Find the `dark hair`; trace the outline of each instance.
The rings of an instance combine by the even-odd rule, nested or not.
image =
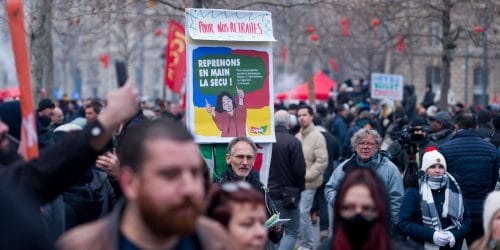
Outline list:
[[[288,110],[297,110],[298,106],[298,105],[294,103],[291,103],[290,105],[289,103]]]
[[[498,114],[494,117],[493,121],[493,125],[495,129],[496,132],[500,132],[500,114]]]
[[[364,245],[363,249],[390,249],[390,241],[388,233],[388,222],[390,219],[389,204],[385,187],[383,183],[372,169],[366,168],[355,168],[355,169],[347,173],[344,178],[339,187],[334,207],[334,218],[341,218],[340,211],[348,190],[353,186],[362,185],[366,186],[370,191],[371,196],[374,201],[378,214],[367,241]],[[336,219],[334,225],[335,229],[334,242],[334,249],[351,249],[349,239],[340,221]]]
[[[236,103],[233,98],[231,94],[227,91],[223,91],[217,96],[217,100],[215,110],[219,113],[225,112],[224,111],[222,102],[222,98],[225,96],[226,96],[231,99],[233,106],[234,110],[236,107]]]
[[[245,137],[236,137],[232,139],[228,145],[226,152],[228,154],[230,154],[232,149],[236,143],[243,141],[244,142],[248,143],[252,148],[255,155],[257,152],[257,147],[255,143],[249,138]]]
[[[143,120],[128,129],[127,133],[122,138],[118,147],[118,156],[121,166],[128,166],[135,172],[141,172],[142,164],[147,156],[147,153],[145,149],[145,142],[154,139],[166,139],[178,142],[185,142],[194,141],[193,137],[187,129],[179,122],[168,119],[162,119],[153,121],[147,120]]]
[[[213,219],[217,221],[227,228],[232,216],[232,209],[231,204],[238,203],[249,203],[255,206],[262,205],[265,209],[265,203],[262,194],[257,191],[250,186],[249,188],[239,188],[235,190],[230,192],[226,191],[220,186],[214,186],[209,195],[205,212],[206,216]],[[238,184],[229,182],[221,185],[232,184]]]
[[[486,110],[482,110],[478,112],[477,116],[477,120],[478,124],[487,124],[492,121],[491,120],[492,118],[490,112]]]
[[[477,126],[477,120],[476,115],[470,112],[466,111],[467,112],[462,112],[457,115],[455,119],[455,124],[461,129],[475,129]]]
[[[85,109],[92,108],[96,114],[99,114],[101,111],[103,106],[102,105],[99,101],[94,100],[92,101],[83,108]]]
[[[306,104],[302,104],[304,105],[300,105],[297,109],[298,112],[301,109],[307,109],[309,114],[309,115],[313,116],[314,115],[314,111],[313,111],[312,107]]]

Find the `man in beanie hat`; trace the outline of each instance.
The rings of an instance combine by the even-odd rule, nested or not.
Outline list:
[[[483,235],[482,220],[483,205],[487,194],[494,190],[499,173],[500,161],[496,148],[490,143],[481,138],[476,130],[477,126],[477,118],[473,113],[467,112],[461,112],[455,119],[455,134],[449,141],[440,146],[440,152],[446,157],[448,166],[448,172],[454,176],[461,187],[465,202],[464,203],[470,213],[472,221],[471,228],[466,237],[468,245]]]
[[[413,186],[408,188],[403,199],[400,211],[400,219],[398,225],[404,235],[408,236],[415,240],[424,244],[425,249],[461,249],[463,240],[470,227],[471,221],[469,214],[463,203],[463,198],[459,186],[453,177],[446,172],[447,165],[444,156],[434,148],[429,148],[429,151],[424,154],[421,167],[422,173],[418,182],[418,186]]]
[[[46,98],[41,100],[38,105],[36,116],[36,121],[38,140],[39,148],[41,149],[53,145],[54,143],[51,126],[50,127],[55,106],[51,99]]]
[[[488,195],[484,205],[483,220],[483,228],[485,233],[482,238],[474,242],[471,248],[472,250],[493,249],[500,249],[500,191],[494,191]]]

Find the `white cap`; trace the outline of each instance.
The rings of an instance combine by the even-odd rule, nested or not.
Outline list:
[[[492,191],[487,197],[485,201],[484,207],[483,218],[483,226],[485,234],[486,235],[490,235],[491,229],[491,223],[496,213],[500,211],[500,191]]]
[[[421,171],[422,169],[425,173],[427,169],[433,165],[438,164],[442,165],[445,169],[447,168],[446,161],[443,155],[436,150],[431,150],[433,151],[426,152],[423,156],[422,164],[421,169]]]

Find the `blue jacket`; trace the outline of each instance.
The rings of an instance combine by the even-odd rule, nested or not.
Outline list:
[[[429,227],[423,225],[422,221],[421,204],[420,206],[421,198],[418,188],[412,187],[407,189],[400,208],[399,221],[398,226],[403,234],[410,237],[414,240],[421,243],[425,241],[433,243],[433,235],[435,230]],[[462,225],[460,228],[455,228],[449,231],[455,236],[455,244],[453,248],[450,248],[449,245],[439,248],[442,249],[461,249],[463,240],[470,228],[471,224],[471,219],[467,207],[464,203],[464,211]],[[441,189],[432,191],[434,200],[438,214],[442,214],[442,204],[444,200],[445,187]],[[452,219],[439,217],[443,229],[453,224],[451,220]]]
[[[370,167],[375,171],[385,185],[389,196],[391,208],[391,219],[394,224],[397,223],[398,219],[399,210],[404,193],[403,182],[402,178],[398,169],[389,159],[385,153],[386,152],[380,152],[377,158]],[[334,171],[325,187],[325,198],[332,207],[334,206],[337,192],[341,182],[343,179],[346,173],[352,170],[352,168],[358,167],[355,162],[356,155],[354,154],[351,158],[341,163]]]
[[[471,214],[482,214],[483,208],[483,203],[488,193],[494,189],[499,174],[500,162],[495,147],[490,143],[481,138],[476,130],[468,129],[464,129],[458,131],[449,141],[440,146],[439,150],[445,157],[447,164],[447,172],[453,175],[461,188],[467,208]]]

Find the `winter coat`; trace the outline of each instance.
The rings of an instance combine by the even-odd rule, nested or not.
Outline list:
[[[392,163],[384,152],[380,152],[378,157],[369,165],[378,175],[386,186],[391,206],[391,220],[397,224],[399,211],[404,192],[403,181],[398,168]],[[341,163],[334,171],[325,187],[325,197],[329,204],[334,207],[336,195],[341,182],[347,172],[352,171],[352,169],[358,167],[356,161],[356,153],[351,158]]]
[[[300,191],[304,190],[305,177],[306,167],[304,157],[302,150],[302,146],[299,140],[290,134],[286,128],[282,126],[278,126],[275,128],[276,142],[272,147],[272,153],[269,174],[268,185],[269,191],[273,199],[281,199],[281,194],[284,187],[289,186],[297,187]]]
[[[453,136],[454,134],[452,130],[450,129],[444,129],[444,130],[437,132],[429,134],[428,139],[437,145],[439,146],[450,140]]]
[[[347,138],[348,134],[348,125],[345,119],[340,115],[336,115],[336,116],[333,122],[332,129],[330,132],[336,137],[340,146],[340,153],[341,157],[343,154],[343,150],[342,152],[344,145],[349,142],[347,142],[349,138]]]
[[[69,231],[60,238],[57,243],[57,248],[62,250],[69,249],[75,250],[80,249],[84,250],[88,249],[101,250],[119,249],[120,223],[126,203],[121,201],[115,208],[112,213],[105,217],[96,221],[77,227]],[[196,237],[200,240],[200,244],[207,250],[213,250],[232,249],[228,242],[227,233],[219,223],[202,216],[197,219],[195,233]]]
[[[323,175],[326,168],[328,164],[328,155],[325,138],[313,124],[306,128],[301,128],[300,132],[295,136],[301,141],[306,165],[305,186],[306,189],[316,189],[322,185],[323,181]]]
[[[496,184],[499,173],[500,161],[498,157],[496,148],[490,143],[481,138],[475,129],[462,129],[457,132],[448,142],[440,146],[439,150],[445,157],[447,164],[447,172],[454,176],[462,190],[465,205],[471,214],[482,214],[483,210],[483,203],[488,193],[492,191]]]
[[[398,226],[403,234],[422,244],[426,241],[432,243],[433,243],[433,235],[435,230],[422,224],[421,201],[422,198],[417,187],[412,187],[407,189],[401,205],[399,221]],[[464,205],[464,209],[462,225],[460,228],[455,228],[449,231],[455,236],[455,244],[453,248],[448,245],[439,249],[453,249],[459,250],[462,249],[462,244],[465,236],[469,230],[471,225],[471,219],[466,206]],[[437,190],[432,190],[433,197],[437,212],[440,216],[443,209],[443,205],[445,197],[445,187]],[[443,218],[439,217],[443,229],[444,229],[453,224],[450,218]]]
[[[64,204],[65,208],[65,215],[66,231],[74,227],[97,219],[105,215],[111,211],[116,199],[113,188],[108,179],[108,175],[104,172],[95,169],[90,172],[90,181],[82,183],[73,186],[63,193]]]
[[[45,246],[50,245],[50,240],[43,236],[47,233],[43,229],[40,213],[40,207],[44,204],[53,200],[65,190],[72,185],[92,166],[96,159],[102,152],[95,151],[90,144],[92,126],[81,131],[70,132],[67,136],[53,146],[41,151],[39,158],[28,162],[21,160],[11,164],[0,166],[0,249],[45,249]]]

